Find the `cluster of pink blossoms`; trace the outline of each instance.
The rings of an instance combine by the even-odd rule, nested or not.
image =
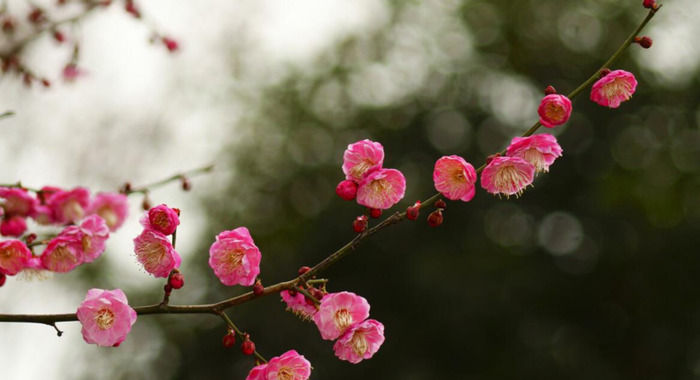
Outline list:
[[[383,147],[380,143],[367,140],[363,140],[349,145],[344,153],[342,169],[347,179],[340,182],[336,188],[336,193],[345,200],[357,199],[358,203],[371,209],[383,210],[391,207],[403,198],[406,187],[406,180],[402,173],[395,169],[389,169],[383,168],[384,152]]]
[[[125,194],[99,193],[92,200],[87,189],[80,187],[70,190],[47,186],[36,192],[36,196],[22,188],[0,187],[0,214],[2,218],[0,225],[0,235],[12,237],[21,237],[27,230],[27,219],[31,219],[38,224],[63,227],[62,231],[52,238],[34,243],[38,236],[33,233],[28,234],[20,239],[11,239],[0,241],[0,279],[4,282],[6,276],[13,276],[24,270],[35,271],[68,272],[82,264],[92,262],[104,252],[109,233],[120,227],[128,215],[128,206]],[[46,243],[45,248],[40,253],[35,250]]]
[[[172,245],[168,235],[174,234],[179,224],[179,210],[171,208],[165,205],[160,205],[152,208],[147,211],[139,221],[144,228],[142,233],[134,239],[134,249],[136,256],[138,262],[142,264],[145,270],[149,273],[158,278],[165,278],[169,276],[172,270],[178,268],[181,262],[181,258]]]

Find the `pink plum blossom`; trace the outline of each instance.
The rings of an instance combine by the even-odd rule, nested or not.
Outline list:
[[[614,70],[598,80],[593,84],[590,97],[591,100],[602,106],[606,106],[610,108],[618,108],[622,102],[629,100],[636,90],[637,82],[633,74],[623,70]]]
[[[168,277],[171,271],[179,266],[181,262],[181,257],[174,249],[169,239],[163,233],[149,229],[145,229],[141,234],[134,239],[134,249],[137,259],[143,266],[147,272],[158,278],[164,278]]]
[[[477,180],[477,176],[474,168],[461,157],[454,155],[450,156],[445,156],[436,161],[433,177],[435,188],[447,198],[453,200],[460,200],[467,202],[473,198],[475,193],[475,184]]]
[[[273,357],[268,363],[254,367],[246,378],[246,380],[307,380],[311,374],[311,364],[303,355],[299,355],[295,350],[291,350],[278,357]]]
[[[285,290],[280,293],[282,300],[286,303],[288,312],[290,311],[302,319],[307,320],[311,320],[318,310],[315,305],[309,305],[306,301],[306,299],[304,295],[298,292],[293,296],[291,295],[289,291]]]
[[[523,158],[526,161],[535,166],[537,172],[548,172],[550,165],[554,162],[556,158],[561,157],[563,151],[556,139],[553,135],[547,133],[525,137],[514,137],[511,142],[506,151],[507,156]]]
[[[337,357],[355,364],[365,359],[371,358],[379,349],[385,340],[383,324],[373,319],[369,319],[353,325],[336,341],[333,348]]]
[[[500,156],[492,159],[484,169],[481,176],[481,186],[491,194],[503,194],[507,196],[514,195],[521,195],[525,187],[531,184],[534,180],[535,168],[532,164],[519,157],[514,157]]]
[[[218,234],[215,241],[210,248],[209,266],[213,269],[215,274],[224,285],[231,286],[237,284],[245,286],[250,286],[254,284],[256,278],[260,272],[261,252],[255,244],[247,228],[240,227],[229,231],[224,231]]]
[[[349,145],[343,156],[344,160],[342,167],[347,179],[360,183],[366,174],[374,170],[381,168],[383,164],[384,154],[383,146],[379,143],[365,139]]]
[[[357,202],[364,206],[375,209],[388,209],[402,199],[405,193],[406,186],[406,182],[402,173],[395,169],[379,169],[368,174],[360,185],[357,194]]]
[[[32,256],[31,252],[23,242],[18,240],[8,240],[0,242],[0,274],[12,276],[24,269],[28,261]]]
[[[4,236],[9,236],[18,237],[22,235],[27,229],[25,217],[17,215],[3,218],[2,222],[0,224],[0,234]]]
[[[106,241],[109,236],[109,229],[104,219],[98,215],[93,214],[87,217],[81,222],[80,226],[69,226],[60,234],[65,235],[75,235],[77,239],[81,242],[84,254],[84,262],[87,263],[91,262],[98,258],[104,251],[106,246]]]
[[[35,198],[28,194],[27,190],[18,188],[14,188],[0,187],[0,198],[4,199],[2,206],[6,215],[17,216],[29,216],[38,202]]]
[[[82,325],[82,334],[84,339],[87,343],[107,347],[117,346],[124,341],[131,329],[137,318],[137,314],[134,309],[129,306],[126,296],[121,289],[109,290],[97,289],[93,288],[88,291],[85,299],[80,305],[77,310],[77,317]]]
[[[572,110],[572,104],[569,98],[563,95],[557,94],[549,94],[543,98],[538,108],[538,113],[540,117],[540,123],[547,128],[551,128],[565,123],[570,117]]]
[[[334,340],[341,336],[352,325],[363,321],[368,318],[370,306],[366,299],[351,292],[340,292],[326,295],[321,301],[318,312],[314,316],[314,320],[324,340]]]
[[[152,229],[162,233],[165,235],[171,235],[177,228],[180,223],[178,213],[173,209],[163,204],[161,204],[148,210],[140,220],[141,225],[148,229]]]
[[[90,204],[88,214],[96,214],[104,219],[110,231],[114,232],[122,225],[128,216],[128,207],[127,197],[125,194],[113,193],[98,193]]]
[[[52,211],[53,221],[60,224],[69,223],[75,223],[81,220],[85,215],[85,211],[89,205],[89,192],[86,188],[78,187],[70,191],[56,190],[46,199],[46,203]]]
[[[62,234],[52,239],[48,244],[41,256],[42,264],[44,268],[53,272],[57,272],[61,273],[68,272],[72,270],[83,263],[84,257],[84,253],[80,239],[75,235]]]

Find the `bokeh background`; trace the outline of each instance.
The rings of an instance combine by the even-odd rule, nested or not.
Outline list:
[[[409,185],[399,210],[433,194],[432,168],[441,155],[459,154],[477,166],[537,120],[536,107],[547,84],[568,94],[602,64],[646,14],[639,1],[588,0],[349,1],[332,0],[218,1],[154,0],[140,4],[150,24],[131,19],[119,3],[92,16],[68,34],[81,42],[81,65],[88,73],[74,83],[56,83],[51,89],[25,88],[17,77],[0,78],[0,108],[15,111],[17,116],[0,121],[0,182],[115,190],[126,180],[141,184],[213,162],[215,173],[193,179],[193,191],[184,193],[175,185],[152,192],[152,201],[181,208],[183,213],[177,241],[187,285],[170,299],[176,304],[214,302],[246,291],[222,286],[207,266],[208,248],[219,231],[247,225],[263,254],[262,277],[266,285],[291,278],[300,266],[315,264],[354,237],[350,223],[363,209],[334,195],[334,187],[342,178],[342,153],[348,144],[366,138],[382,142],[386,153],[385,166],[403,170]],[[324,273],[331,291],[352,291],[370,300],[372,317],[385,324],[387,341],[373,359],[354,365],[335,359],[331,342],[322,341],[314,325],[297,320],[275,296],[231,309],[228,315],[254,338],[260,352],[268,358],[294,348],[313,362],[313,379],[700,379],[700,152],[700,48],[698,44],[700,3],[693,0],[669,0],[643,33],[655,39],[649,51],[633,45],[615,67],[634,72],[640,83],[633,99],[614,111],[600,107],[580,95],[569,123],[554,130],[565,153],[521,198],[499,199],[480,190],[470,203],[448,202],[443,226],[429,229],[424,219],[394,226],[367,241],[353,254]],[[212,316],[142,316],[120,349],[107,349],[84,344],[78,323],[63,323],[61,339],[48,326],[0,325],[0,366],[6,379],[243,379],[254,363],[237,350],[220,346],[226,327]],[[162,283],[140,270],[133,257],[131,239],[139,233],[140,198],[134,197],[130,222],[111,238],[105,255],[92,265],[39,282],[12,278],[0,291],[1,313],[58,313],[74,311],[88,288],[123,288],[134,306],[160,301]],[[45,36],[27,50],[27,64],[55,78],[71,52]],[[183,48],[174,55],[148,42],[151,24],[177,38]],[[29,6],[20,0],[9,3],[18,12]]]

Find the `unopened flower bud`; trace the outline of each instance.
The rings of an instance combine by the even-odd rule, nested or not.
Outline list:
[[[637,43],[643,48],[647,49],[651,47],[653,43],[653,41],[650,37],[646,36],[642,36],[644,37],[635,37],[634,42]]]
[[[181,273],[177,272],[170,276],[168,284],[174,289],[179,289],[183,287],[184,285],[184,277]]]
[[[145,196],[142,202],[141,206],[143,210],[147,211],[151,208],[151,204],[149,199],[148,196]]]
[[[12,17],[7,17],[3,19],[2,24],[2,31],[9,34],[14,32],[15,28],[15,23]]]
[[[183,191],[187,191],[191,190],[191,183],[189,179],[185,177],[182,177],[181,182],[181,184]]]
[[[428,224],[432,227],[436,227],[442,224],[443,220],[442,210],[438,209],[430,214],[428,218]]]
[[[308,292],[312,295],[319,301],[323,299],[326,293],[323,291],[319,289],[314,288],[310,288]]]
[[[222,342],[224,347],[228,348],[232,347],[235,343],[235,333],[232,331],[231,331],[223,337],[223,341]]]
[[[490,164],[492,160],[500,156],[500,153],[495,153],[497,154],[489,155],[486,160],[486,165]]]
[[[38,8],[33,8],[29,14],[28,15],[28,21],[34,24],[39,24],[45,20],[44,11]]]
[[[132,0],[127,0],[126,4],[125,5],[125,10],[134,17],[136,18],[140,18],[141,16],[140,12]]]
[[[416,203],[412,206],[408,207],[406,212],[406,216],[408,220],[415,220],[418,218],[420,211],[420,201],[416,201]]]
[[[27,235],[26,240],[26,244],[30,244],[34,242],[37,238],[37,235],[35,233],[31,233]]]
[[[382,212],[382,210],[380,209],[376,209],[372,208],[371,210],[370,208],[370,216],[375,219],[379,218],[381,216]]]
[[[255,296],[259,296],[263,294],[264,290],[264,286],[262,284],[260,279],[257,279],[253,287],[253,294],[254,292]]]
[[[163,288],[165,293],[169,294],[171,293],[173,288],[172,287],[169,283],[163,286],[165,287]]]
[[[367,226],[367,217],[364,215],[360,216],[358,216],[353,223],[353,230],[358,233],[360,233],[366,230]]]
[[[6,280],[6,276],[7,275],[0,273],[0,287],[1,287],[5,284]]]
[[[57,42],[62,43],[66,40],[65,35],[61,32],[57,30],[56,29],[53,33],[53,37]]]
[[[41,80],[41,84],[46,88],[49,88],[51,86],[51,82],[46,78],[42,78]]]
[[[434,203],[434,207],[438,208],[439,209],[445,209],[446,207],[446,203],[441,198]]]
[[[339,183],[336,188],[336,194],[345,200],[350,201],[355,199],[357,194],[358,188],[357,183],[351,180],[344,180]]]
[[[643,7],[649,9],[655,8],[656,2],[655,0],[643,0]]]
[[[167,37],[162,37],[161,39],[163,43],[166,47],[168,51],[172,53],[178,50],[179,49],[179,45],[177,41],[171,38]]]
[[[250,339],[249,334],[245,333],[247,334],[244,334],[244,340],[241,346],[241,347],[243,354],[248,355],[252,355],[255,351],[255,344]]]
[[[611,73],[611,70],[607,68],[603,69],[599,72],[599,78],[602,78],[606,76]]]
[[[553,86],[549,85],[550,86],[547,86],[545,90],[544,89],[545,95],[556,94],[557,92],[555,88]]]
[[[298,271],[298,275],[300,276],[309,271],[311,268],[307,266],[301,266]]]

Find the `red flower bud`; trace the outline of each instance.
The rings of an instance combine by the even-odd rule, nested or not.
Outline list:
[[[7,275],[0,273],[0,287],[1,287],[5,284],[6,280],[6,276]]]
[[[259,279],[255,282],[255,283],[253,287],[253,293],[256,295],[254,296],[259,296],[263,294],[264,290],[264,287]]]
[[[231,331],[223,337],[223,341],[222,342],[224,347],[228,348],[232,347],[235,343],[235,333]]]
[[[603,69],[602,69],[599,74],[599,78],[602,78],[610,74],[611,70],[607,68]]]
[[[344,180],[339,183],[336,188],[336,194],[345,200],[350,201],[355,199],[358,191],[358,187],[357,183],[351,180]]]
[[[248,333],[244,334],[244,340],[241,346],[241,347],[243,354],[248,355],[252,355],[255,351],[255,346],[254,342],[251,341],[248,334],[246,334]]]
[[[168,294],[170,294],[172,291],[172,287],[169,283],[165,285],[164,286],[164,292]]]
[[[181,273],[177,272],[178,273],[174,273],[170,278],[168,284],[174,289],[178,289],[182,288],[183,285],[184,287],[184,277]]]
[[[428,220],[428,224],[432,227],[436,227],[442,224],[443,220],[442,211],[440,208],[429,215]]]
[[[553,86],[549,85],[545,90],[545,95],[556,94],[557,92],[555,88]]]
[[[444,209],[446,208],[446,204],[443,199],[438,199],[434,204],[435,207],[440,209]]]
[[[370,209],[370,216],[375,219],[379,218],[381,215],[382,214],[382,210],[380,209]]]
[[[300,276],[309,271],[311,268],[307,266],[301,266],[298,271],[298,275]]]
[[[353,230],[358,233],[360,233],[366,230],[367,226],[367,217],[364,215],[360,216],[358,216],[353,223]]]
[[[647,49],[651,47],[653,43],[653,41],[650,37],[646,36],[642,36],[644,37],[635,37],[634,42],[637,43],[643,48]]]
[[[170,53],[177,51],[179,49],[179,45],[177,41],[171,38],[167,37],[162,37],[162,41]]]
[[[9,33],[13,33],[15,28],[15,24],[14,20],[11,17],[7,17],[3,19],[2,24],[2,31],[9,34]]]
[[[412,206],[407,207],[406,216],[408,220],[415,220],[418,218],[420,210],[420,201],[416,201],[416,203]]]
[[[649,9],[655,8],[656,2],[655,0],[643,0],[643,7]]]
[[[56,31],[53,32],[53,37],[57,42],[62,43],[65,41],[65,35],[61,32],[56,30]]]

